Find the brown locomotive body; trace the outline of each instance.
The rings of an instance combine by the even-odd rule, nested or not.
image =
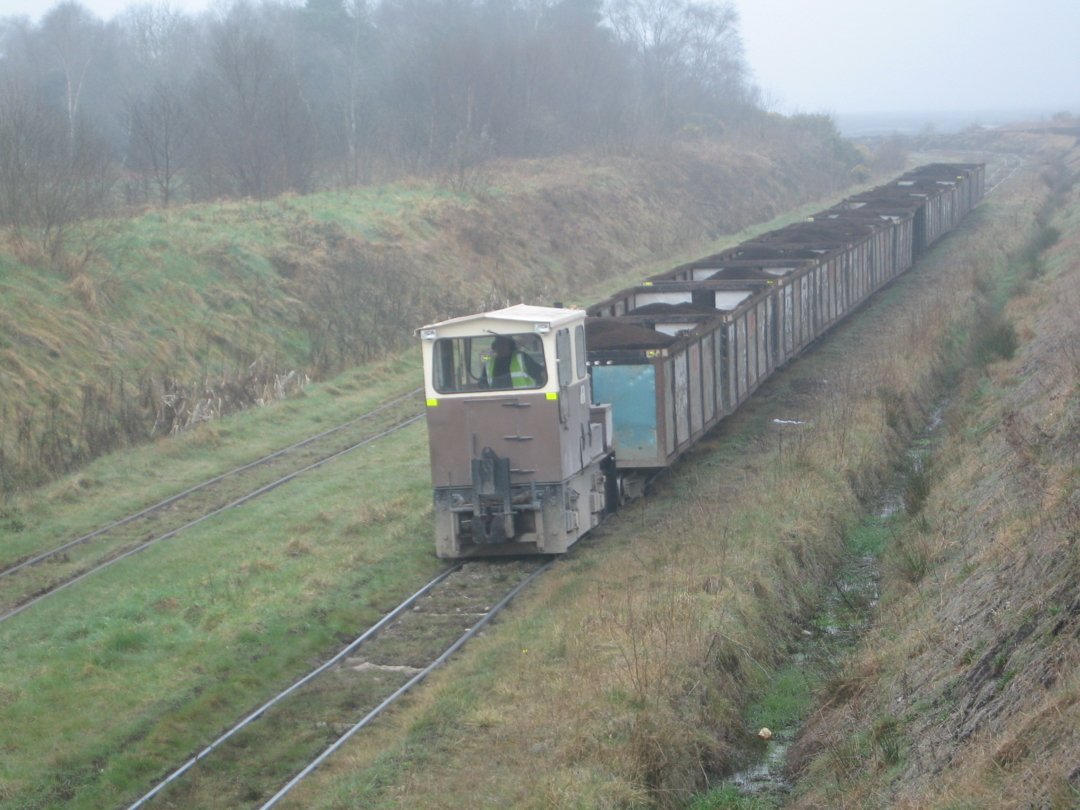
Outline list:
[[[612,436],[610,406],[593,406],[585,355],[583,311],[520,305],[497,311],[449,320],[422,328],[428,424],[435,506],[437,554],[447,558],[531,553],[560,554],[600,521],[607,507],[608,471]],[[510,371],[499,367],[498,345],[511,339]]]

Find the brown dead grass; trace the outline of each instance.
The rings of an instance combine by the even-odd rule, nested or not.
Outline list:
[[[947,470],[928,499],[922,540],[933,563],[927,576],[915,584],[892,575],[881,620],[843,682],[852,682],[814,716],[793,752],[792,767],[801,774],[799,807],[1080,807],[1080,680],[1075,676],[1080,659],[1080,505],[1080,469],[1076,465],[1076,447],[1080,445],[1080,421],[1076,417],[1080,378],[1062,358],[1061,347],[1080,339],[1080,320],[1072,303],[1080,290],[1080,230],[1072,229],[1054,250],[1061,260],[1055,272],[1029,283],[1027,295],[1011,303],[1007,312],[1026,339],[1013,359],[990,367],[980,386],[973,378],[949,418],[949,437],[937,456]],[[889,766],[869,742],[869,728],[882,717],[898,717],[904,743],[899,765]],[[1080,210],[1080,195],[1073,193],[1070,211]]]

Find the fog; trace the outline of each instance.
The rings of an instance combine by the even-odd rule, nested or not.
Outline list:
[[[1013,11],[1001,1],[910,0],[902,5],[850,0],[739,0],[739,5],[700,0],[175,0],[127,5],[124,0],[69,0],[44,9],[19,5],[35,0],[0,0],[0,224],[27,229],[92,215],[121,196],[129,206],[300,193],[410,174],[447,173],[461,186],[473,182],[479,167],[497,158],[546,157],[590,148],[626,153],[678,138],[712,135],[791,139],[923,130],[1079,112],[1080,6],[1075,0],[1032,0]],[[67,198],[27,210],[48,189],[68,191]],[[44,229],[57,244],[63,229],[53,224]]]
[[[809,3],[798,0],[741,0],[737,4],[741,17],[746,59],[757,82],[772,105],[780,111],[828,112],[839,115],[891,111],[945,114],[975,113],[984,115],[993,111],[1080,111],[1080,4],[1072,0],[977,0],[907,0],[899,4],[848,0],[831,0]]]
[[[825,112],[847,121],[866,121],[866,113],[910,113],[912,123],[924,118],[948,126],[1008,113],[1048,114],[1061,110],[1080,112],[1080,4],[1074,0],[907,0],[899,4],[858,0],[736,0],[748,65],[769,106],[781,112]],[[38,0],[0,0],[0,16],[25,15],[36,21],[47,7]],[[86,0],[81,4],[106,21],[133,4],[127,0]],[[227,0],[168,0],[169,8],[194,12],[228,6]]]

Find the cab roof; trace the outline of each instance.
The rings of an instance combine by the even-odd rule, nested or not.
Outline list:
[[[547,323],[554,328],[585,317],[584,310],[537,306],[521,304],[497,310],[462,316],[426,325],[417,330],[417,335],[423,329],[439,329],[449,327],[462,327],[474,323],[498,321],[513,325],[518,324],[527,324],[530,331],[536,323]]]

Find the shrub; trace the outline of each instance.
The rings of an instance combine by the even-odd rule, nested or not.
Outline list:
[[[1014,324],[1001,312],[988,310],[984,308],[977,317],[972,339],[972,360],[979,365],[987,365],[998,360],[1012,360],[1019,345],[1019,340]]]

